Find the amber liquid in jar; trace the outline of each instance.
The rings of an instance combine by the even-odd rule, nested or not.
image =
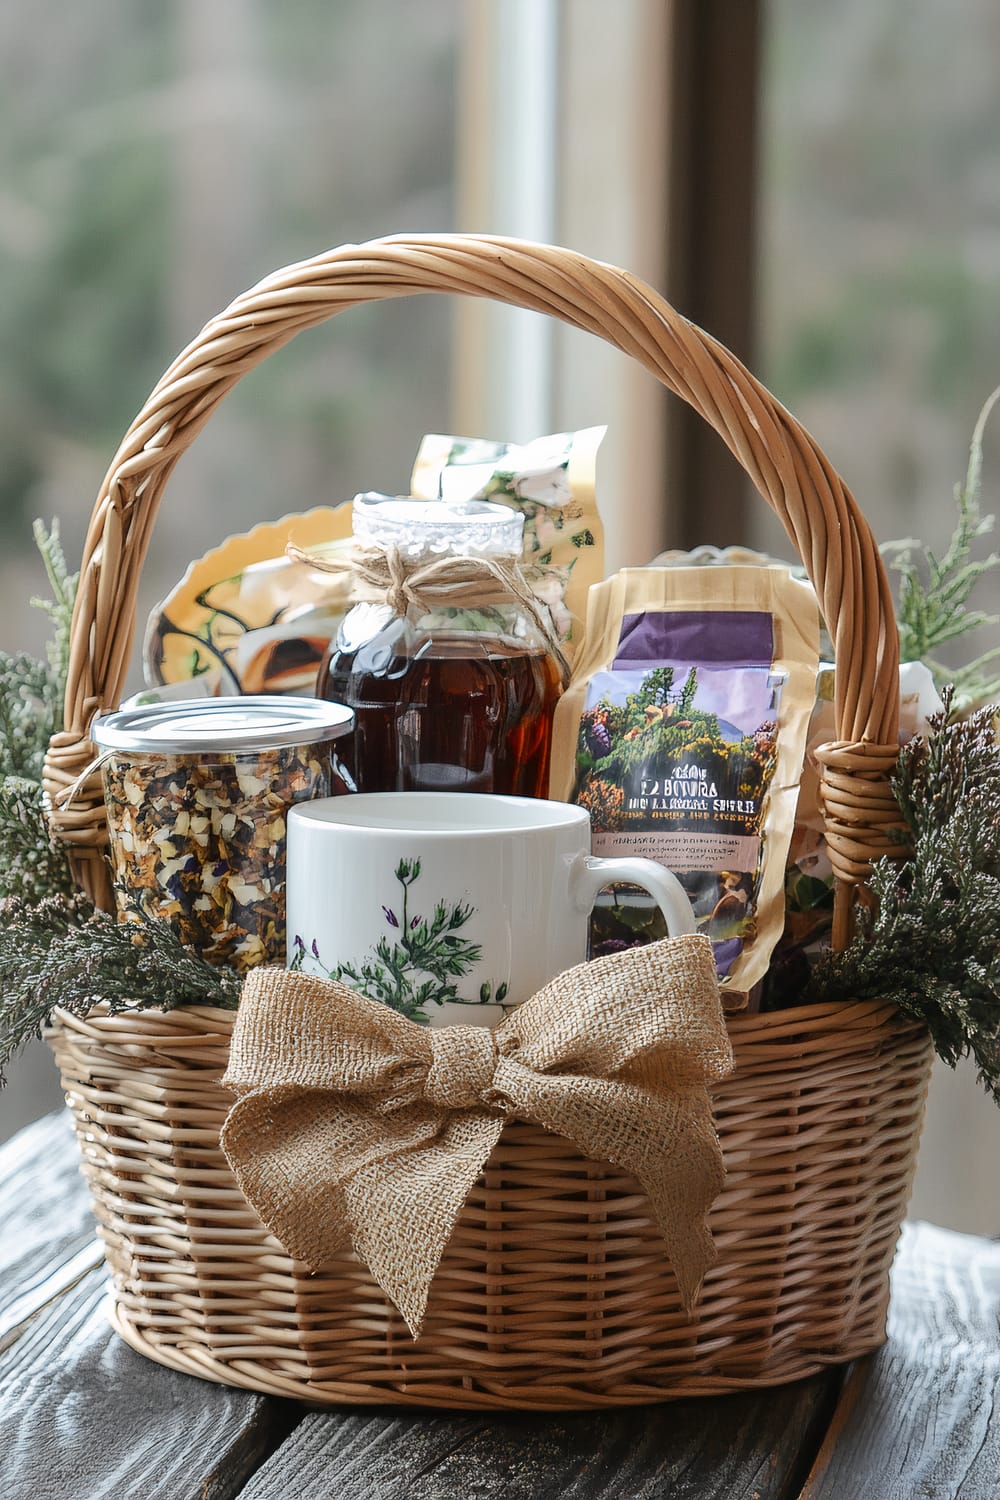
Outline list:
[[[549,653],[508,636],[452,633],[443,638],[428,637],[399,652],[403,634],[390,628],[350,653],[332,645],[320,668],[316,695],[351,706],[356,714],[353,751],[345,745],[342,759],[360,791],[476,791],[544,798],[547,792],[552,716],[562,686],[559,665]]]

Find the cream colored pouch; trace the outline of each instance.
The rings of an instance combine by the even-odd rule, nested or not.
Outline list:
[[[570,662],[578,649],[589,587],[604,576],[604,542],[596,495],[596,454],[607,428],[603,426],[538,438],[524,445],[434,434],[423,437],[411,476],[412,495],[455,502],[481,498],[513,507],[524,515],[524,546],[522,568],[534,593],[548,608],[562,650]]]

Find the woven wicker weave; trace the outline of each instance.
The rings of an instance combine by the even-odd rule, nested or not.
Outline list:
[[[643,1195],[631,1178],[577,1156],[565,1141],[522,1123],[509,1126],[466,1210],[435,1281],[425,1330],[416,1346],[361,1264],[346,1256],[313,1277],[291,1262],[243,1202],[218,1145],[229,1098],[220,1087],[232,1017],[211,1009],[57,1020],[50,1034],[73,1113],[113,1276],[116,1326],[144,1354],[198,1375],[312,1400],[551,1408],[625,1403],[780,1383],[870,1350],[884,1338],[889,1266],[911,1183],[931,1053],[926,1034],[883,1004],[868,1003],[731,1019],[738,1069],[713,1095],[729,1177],[711,1217],[719,1255],[694,1321],[686,1321]],[[898,647],[888,583],[867,523],[814,441],[732,356],[627,273],[557,248],[477,236],[395,238],[337,250],[272,275],[214,319],[166,372],[125,437],[100,492],[86,542],[72,639],[65,731],[52,742],[45,772],[57,833],[70,844],[77,881],[103,903],[108,899],[103,798],[93,776],[69,803],[59,798],[91,762],[90,721],[119,699],[133,640],[137,584],[159,498],[174,465],[236,380],[297,332],[360,302],[421,292],[462,292],[545,311],[620,346],[692,405],[718,430],[783,522],[817,588],[837,652],[837,741],[823,750],[826,835],[838,880],[836,940],[847,934],[852,886],[863,880],[896,814],[886,777],[896,757]]]

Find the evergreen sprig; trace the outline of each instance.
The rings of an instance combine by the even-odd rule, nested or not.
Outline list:
[[[236,1009],[243,978],[233,970],[209,965],[197,952],[183,945],[170,925],[135,910],[124,923],[111,914],[96,909],[84,895],[48,896],[35,903],[12,897],[0,902],[0,1084],[6,1064],[19,1049],[37,1035],[57,1007],[80,1016],[102,1001],[112,1012],[150,1008],[167,1009],[196,1004]]]
[[[48,830],[41,784],[33,779],[8,774],[0,780],[0,896],[14,896],[36,905],[48,897],[71,894],[73,886],[65,850],[53,840]]]
[[[1000,623],[1000,616],[969,607],[971,596],[982,579],[1000,568],[1000,554],[974,558],[974,545],[993,531],[994,516],[982,516],[980,509],[983,440],[987,419],[1000,397],[999,386],[985,402],[974,427],[965,479],[954,488],[959,518],[944,555],[939,559],[933,551],[913,539],[885,543],[882,549],[900,576],[897,613],[902,661],[922,661],[932,672],[939,690],[950,681],[958,708],[990,701],[1000,695],[1000,677],[991,670],[1000,658],[1000,647],[991,648],[963,666],[949,667],[937,658],[940,648],[983,628]]]
[[[47,612],[53,625],[45,662],[24,653],[0,653],[0,897],[10,895],[37,902],[48,896],[68,895],[72,888],[66,852],[52,841],[45,812],[41,780],[45,755],[51,736],[61,728],[71,620],[77,579],[68,575],[56,521],[49,530],[38,520],[34,527],[35,540],[43,560],[53,596],[52,600],[32,599],[32,603]]]
[[[68,670],[72,619],[79,574],[69,574],[60,538],[59,520],[54,519],[48,531],[41,519],[33,522],[33,536],[44,566],[52,594],[52,599],[37,597],[31,599],[31,605],[44,611],[50,618],[52,629],[47,648],[47,656],[52,678],[64,689]],[[62,695],[60,691],[59,714],[62,708]]]
[[[44,757],[50,736],[61,725],[62,705],[60,686],[49,665],[25,653],[10,654],[0,651],[0,777],[12,776],[40,781]]]
[[[929,739],[914,738],[903,748],[893,784],[913,856],[904,862],[890,857],[875,861],[870,886],[875,905],[859,912],[857,935],[845,951],[828,955],[815,967],[805,1001],[886,998],[928,1025],[938,1054],[951,1065],[970,1053],[977,1063],[979,1080],[1000,1104],[1000,743],[997,736],[997,708],[985,707],[962,719],[956,716],[952,690],[945,688],[945,711],[931,718]]]

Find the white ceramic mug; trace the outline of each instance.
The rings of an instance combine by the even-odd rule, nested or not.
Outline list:
[[[590,817],[584,808],[559,802],[489,794],[434,792],[385,792],[315,800],[291,808],[288,816],[287,921],[289,967],[338,979],[429,1024],[496,1024],[507,1008],[523,1002],[557,974],[587,959],[589,916],[599,891],[614,882],[639,884],[658,901],[671,936],[695,931],[691,905],[675,875],[647,859],[591,857]]]

